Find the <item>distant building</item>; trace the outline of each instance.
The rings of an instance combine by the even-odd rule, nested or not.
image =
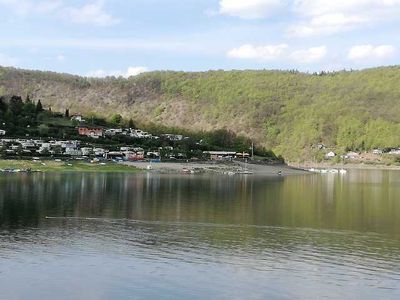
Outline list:
[[[0,130],[0,136],[5,136],[6,132],[5,130]]]
[[[95,138],[103,137],[104,133],[104,131],[102,128],[86,127],[78,127],[78,131],[79,135],[86,136],[90,137]]]
[[[85,122],[85,120],[82,115],[73,115],[71,118],[72,121],[77,121],[83,123],[81,122]]]
[[[161,136],[168,140],[173,141],[180,141],[184,139],[183,135],[169,134],[162,134]]]
[[[236,152],[228,151],[205,151],[204,154],[208,154],[209,155],[211,160],[231,160],[235,158],[237,153]]]
[[[347,153],[343,156],[343,158],[348,159],[355,160],[360,158],[360,154],[356,152],[351,151]]]
[[[400,155],[400,149],[391,149],[389,153],[389,154],[394,155]]]
[[[376,155],[382,155],[383,154],[383,150],[379,149],[374,149],[372,153]]]
[[[65,155],[74,156],[82,156],[82,151],[78,149],[70,148],[66,148],[64,153]]]
[[[336,153],[335,153],[331,151],[332,152],[327,153],[325,156],[326,159],[331,159],[335,157],[336,157]]]

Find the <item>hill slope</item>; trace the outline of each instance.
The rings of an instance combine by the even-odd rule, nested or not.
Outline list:
[[[194,130],[212,130],[218,128],[227,128],[250,137],[259,143],[277,152],[292,161],[302,158],[311,158],[314,154],[311,146],[319,143],[323,143],[339,151],[346,149],[370,149],[376,147],[400,146],[400,67],[386,67],[361,71],[316,75],[293,72],[271,71],[213,71],[201,73],[167,72],[152,72],[128,79],[115,78],[95,79],[48,72],[29,71],[10,68],[0,68],[0,84],[3,88],[3,93],[23,96],[30,94],[32,99],[41,99],[44,105],[62,111],[69,107],[73,114],[93,112],[106,115],[119,112],[125,117],[131,117],[142,123],[151,122]]]

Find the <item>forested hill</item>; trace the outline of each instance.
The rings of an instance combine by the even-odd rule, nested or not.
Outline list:
[[[127,118],[131,117],[137,122],[146,123],[150,122],[193,130],[211,130],[219,128],[225,128],[252,138],[257,142],[292,161],[313,156],[313,145],[322,143],[340,152],[346,149],[371,149],[377,147],[391,147],[400,145],[400,67],[386,67],[359,71],[324,74],[308,74],[285,71],[212,71],[200,73],[170,72],[152,72],[128,79],[117,78],[95,79],[48,72],[28,71],[9,68],[0,68],[0,94],[9,94],[25,96],[29,94],[32,99],[40,99],[45,107],[50,106],[55,110],[63,111],[68,107],[72,113],[88,113],[93,112],[104,115],[120,113]]]

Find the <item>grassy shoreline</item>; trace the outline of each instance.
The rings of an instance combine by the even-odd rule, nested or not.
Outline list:
[[[79,161],[59,162],[47,160],[40,161],[20,160],[0,160],[0,170],[12,169],[13,170],[19,169],[20,170],[25,170],[29,169],[35,172],[58,172],[62,173],[67,172],[110,173],[136,173],[141,171],[134,167],[120,164],[112,162],[107,162],[106,164],[92,163],[85,162]]]
[[[319,163],[306,162],[302,163],[289,163],[288,165],[292,167],[303,169],[307,170],[311,168],[322,169],[338,169],[369,170],[400,170],[400,165],[389,164],[369,163],[362,162],[358,163],[347,163],[343,164],[327,163]]]

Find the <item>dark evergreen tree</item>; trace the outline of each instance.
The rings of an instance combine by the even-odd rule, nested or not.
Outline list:
[[[65,117],[68,118],[70,117],[69,109],[66,109],[65,113]]]
[[[41,100],[39,99],[36,106],[36,112],[38,113],[43,112],[44,108],[43,110],[43,107],[41,103]]]
[[[131,118],[128,123],[128,127],[131,128],[135,128],[135,125],[133,119]]]
[[[9,107],[9,109],[14,116],[19,116],[21,113],[23,109],[24,104],[21,97],[19,96],[12,96],[10,100]]]

